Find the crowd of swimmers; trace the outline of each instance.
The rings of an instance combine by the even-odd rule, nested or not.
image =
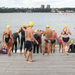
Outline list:
[[[68,35],[68,34],[72,35],[70,29],[67,29],[67,25],[64,25],[64,27],[61,32],[61,34],[58,38],[57,36],[57,32],[56,34],[55,29],[51,30],[49,25],[46,25],[46,30],[43,30],[45,31],[39,29],[34,31],[33,32],[32,26],[33,28],[34,24],[33,22],[30,22],[29,25],[27,25],[23,24],[23,25],[19,30],[12,34],[12,31],[8,29],[10,29],[10,25],[7,25],[7,29],[5,30],[4,31],[2,36],[3,42],[6,44],[3,44],[1,50],[4,49],[8,50],[7,51],[6,53],[7,53],[9,57],[11,54],[11,50],[13,54],[13,48],[15,44],[15,54],[17,51],[17,37],[18,39],[18,47],[20,44],[20,54],[22,54],[22,47],[24,42],[24,57],[26,57],[26,63],[32,63],[30,62],[35,61],[32,57],[32,52],[35,53],[35,48],[36,45],[37,47],[37,53],[39,53],[39,46],[40,48],[40,53],[41,53],[43,52],[42,57],[46,56],[45,55],[45,52],[47,52],[47,56],[49,56],[49,53],[53,53],[51,52],[55,53],[56,42],[56,40],[59,45],[59,52],[60,54],[61,45],[62,47],[62,54],[63,52],[65,56],[65,45],[67,45],[67,49],[66,54],[69,55],[68,52],[70,44],[70,39]],[[43,44],[43,51],[42,49],[42,35],[45,36]],[[19,33],[21,32],[21,41],[20,38]],[[33,47],[34,49],[32,49],[32,47],[33,45],[34,47]],[[30,60],[29,62],[29,58],[30,56]],[[26,55],[27,53],[27,57]]]

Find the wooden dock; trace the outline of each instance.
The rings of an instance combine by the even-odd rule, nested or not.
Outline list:
[[[23,54],[21,55],[18,53],[15,54],[14,52],[10,57],[7,55],[0,54],[0,75],[75,75],[75,53],[69,53],[68,57],[67,55],[63,55],[62,53],[53,53],[55,54],[52,53],[51,55],[51,52],[48,58],[46,53],[45,56],[46,57],[41,57],[42,54],[41,53],[37,54],[38,53],[33,54],[33,58],[37,61],[30,63],[32,64],[27,64],[26,62],[26,58],[24,58]]]

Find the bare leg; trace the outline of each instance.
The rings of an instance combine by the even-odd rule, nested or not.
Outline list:
[[[48,43],[48,52],[47,56],[49,56],[50,48],[50,43]]]
[[[10,53],[13,47],[13,43],[12,43],[11,39],[9,39],[8,44],[8,46],[10,46],[8,53],[9,57],[10,55]]]
[[[53,53],[55,53],[55,44],[53,44]]]
[[[69,55],[68,53],[70,41],[70,39],[67,43],[67,50],[66,54]]]
[[[27,48],[25,48],[24,53],[24,59],[26,56],[26,52]]]
[[[40,53],[42,53],[42,43],[40,43],[39,47],[40,45]]]
[[[26,63],[32,63],[27,60],[29,60],[30,52],[28,50],[27,55]]]
[[[62,54],[63,52],[63,42],[62,44]]]
[[[65,42],[63,42],[63,50],[65,56]]]
[[[34,61],[35,61],[32,57],[32,50],[30,53],[31,62]]]
[[[59,46],[59,52],[60,54],[61,45],[60,43]]]
[[[52,43],[51,45],[51,54],[52,52]]]
[[[42,57],[44,57],[45,49],[45,42],[44,40],[43,47],[43,53]]]

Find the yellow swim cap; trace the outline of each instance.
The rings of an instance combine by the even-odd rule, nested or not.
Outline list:
[[[57,48],[57,45],[55,45],[55,48]]]
[[[5,40],[4,43],[6,44]]]
[[[64,28],[67,28],[67,25],[64,25]]]
[[[37,33],[37,30],[35,30],[35,33]]]
[[[54,29],[53,29],[54,31],[56,30]]]
[[[29,26],[33,26],[35,24],[31,21],[29,24]]]
[[[49,25],[47,25],[45,26],[49,28]]]
[[[22,25],[25,26],[25,24]]]
[[[71,40],[71,43],[73,43],[73,40]]]
[[[7,25],[7,28],[10,28],[10,25]]]
[[[19,33],[19,31],[15,31],[18,33]]]
[[[40,33],[40,28],[39,31]]]

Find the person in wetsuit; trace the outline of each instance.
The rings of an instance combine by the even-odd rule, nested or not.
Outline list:
[[[37,44],[34,40],[33,42],[33,46],[34,50],[33,48],[33,53],[35,53],[35,47],[37,47],[37,53],[39,53],[39,44]],[[38,41],[39,39],[40,41],[40,35],[37,34],[37,30],[35,30],[34,38]]]
[[[7,47],[8,52],[8,56],[10,56],[10,52],[11,52],[13,46],[13,42],[14,42],[12,37],[12,33],[10,29],[9,31],[10,25],[7,25],[7,29],[5,30],[4,30],[2,38],[3,38],[3,43],[4,41],[4,37],[5,35],[5,40]]]
[[[25,44],[25,33],[23,29],[22,30],[22,26],[19,30],[19,34],[21,31],[21,39],[20,50],[20,54],[22,54],[22,47],[24,42]],[[26,28],[26,27],[24,23],[23,26],[25,30]],[[24,47],[25,49],[25,45],[24,43]]]
[[[69,47],[69,51],[67,52],[71,53],[75,53],[75,43],[74,45],[73,40],[71,40],[71,43]]]
[[[43,31],[39,29],[40,30],[36,30],[39,31],[37,33],[40,37],[39,41],[38,39],[40,49],[40,53],[42,53],[42,37]]]
[[[63,48],[64,54],[65,56],[65,45],[67,45],[67,50],[66,54],[68,55],[69,46],[70,42],[70,38],[69,38],[68,34],[72,35],[70,31],[70,29],[67,29],[67,25],[64,25],[64,29],[61,31],[63,43]]]
[[[18,32],[20,31],[16,31],[16,33],[13,33],[12,36],[14,41],[12,51],[13,54],[13,49],[15,44],[15,54],[17,51],[17,37],[18,39],[18,47],[20,44],[20,38]]]

